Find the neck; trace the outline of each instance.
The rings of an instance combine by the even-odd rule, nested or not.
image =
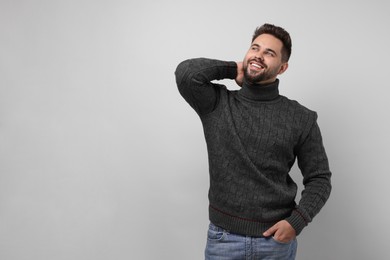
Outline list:
[[[242,87],[239,91],[239,94],[246,98],[253,100],[260,101],[269,101],[274,99],[278,97],[279,96],[279,92],[278,87],[279,81],[277,78],[274,82],[266,84],[251,84],[245,81],[244,82]]]

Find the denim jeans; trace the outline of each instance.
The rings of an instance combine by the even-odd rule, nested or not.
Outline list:
[[[272,237],[252,237],[243,235],[233,234],[225,230],[210,223],[208,233],[207,245],[205,252],[205,260],[256,260],[260,259],[275,260],[294,260],[297,249],[297,240],[295,239],[288,243],[284,243],[277,241]]]

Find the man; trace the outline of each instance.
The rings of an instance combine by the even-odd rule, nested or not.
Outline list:
[[[250,48],[242,62],[229,62],[202,58],[187,60],[179,64],[176,70],[176,80],[180,93],[199,115],[203,126],[208,151],[210,180],[209,199],[209,215],[210,223],[205,255],[207,259],[295,259],[297,244],[296,237],[321,209],[329,197],[331,189],[331,174],[317,121],[317,114],[296,102],[279,94],[277,76],[286,71],[291,53],[291,40],[289,34],[283,28],[269,24],[265,24],[255,30]],[[296,159],[303,176],[304,189],[298,205],[295,201],[297,186],[288,174]],[[219,79],[235,79],[241,90],[230,91],[224,86],[211,82]]]

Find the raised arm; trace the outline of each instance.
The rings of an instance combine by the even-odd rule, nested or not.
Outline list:
[[[180,63],[175,72],[177,85],[180,93],[184,98],[199,115],[206,114],[214,110],[219,100],[219,91],[220,85],[212,83],[213,80],[230,79],[235,79],[237,75],[237,63],[203,58],[198,58],[196,59],[192,59],[186,60]]]

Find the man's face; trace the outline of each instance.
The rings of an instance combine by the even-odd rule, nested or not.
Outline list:
[[[265,84],[270,83],[276,80],[277,75],[282,74],[286,70],[288,66],[288,62],[282,62],[282,54],[281,52],[283,44],[280,40],[273,36],[269,34],[261,34],[252,42],[251,46],[246,55],[243,62],[244,74],[245,78],[249,83],[256,84]]]

